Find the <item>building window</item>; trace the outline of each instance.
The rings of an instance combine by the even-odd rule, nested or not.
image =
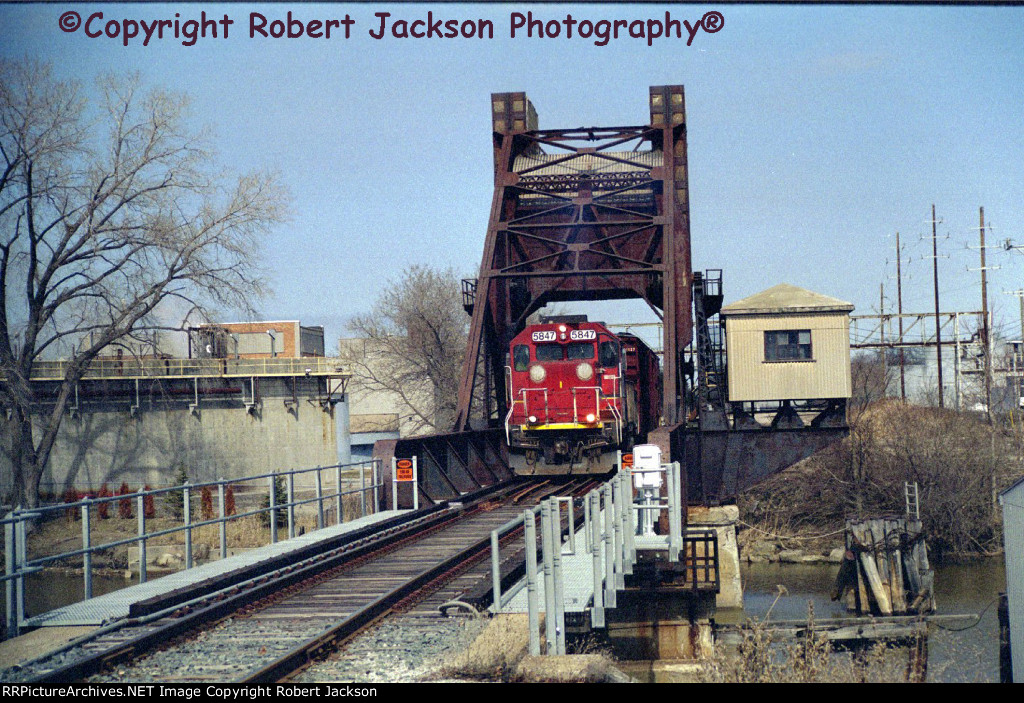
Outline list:
[[[764,331],[765,362],[784,361],[807,361],[812,360],[811,330],[784,330],[780,331]]]

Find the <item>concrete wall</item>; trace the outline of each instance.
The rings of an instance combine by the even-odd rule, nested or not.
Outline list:
[[[739,517],[739,511],[736,505],[715,507],[689,506],[687,513],[687,526],[693,528],[712,529],[716,532],[718,540],[718,550],[720,590],[716,597],[716,608],[743,608],[743,592],[736,529]]]
[[[247,411],[240,394],[229,398],[201,396],[197,414],[189,411],[192,396],[144,397],[134,418],[128,413],[128,402],[96,400],[81,404],[77,418],[66,415],[40,489],[60,496],[69,485],[82,490],[98,490],[104,482],[113,490],[125,481],[132,490],[148,483],[152,487],[175,484],[179,468],[185,467],[192,482],[241,477],[289,469],[338,464],[336,411],[325,412],[318,403],[306,401],[318,395],[317,385],[325,379],[298,379],[297,392],[293,395],[290,378],[260,378],[259,387],[260,400],[253,413]],[[0,494],[9,495],[12,472],[8,458],[0,452]],[[0,414],[0,436],[7,436],[7,421]]]

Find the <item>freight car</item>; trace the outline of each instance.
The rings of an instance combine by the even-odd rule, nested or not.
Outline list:
[[[587,321],[585,315],[543,319],[540,324],[529,325],[512,340],[506,372],[508,412],[504,422],[512,469],[520,475],[598,474],[613,470],[617,450],[629,451],[635,443],[645,442],[649,431],[658,426],[661,403],[659,363],[657,355],[639,338],[630,334],[614,334],[602,323]]]

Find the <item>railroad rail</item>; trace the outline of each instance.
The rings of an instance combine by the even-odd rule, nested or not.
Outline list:
[[[241,683],[268,683],[288,679],[393,611],[401,610],[425,595],[442,588],[456,573],[470,566],[483,563],[490,550],[490,532],[523,510],[521,497],[509,496],[505,501],[480,504],[473,513],[450,528],[419,540],[398,551],[384,565],[374,562],[332,581],[322,591],[306,594],[295,602],[286,604],[282,614],[286,618],[307,618],[304,608],[309,601],[307,595],[315,597],[318,607],[323,608],[326,600],[346,601],[346,590],[354,583],[379,583],[385,592],[352,613],[343,613],[343,619],[325,633],[300,644],[274,661],[241,679]],[[577,480],[561,486],[538,486],[528,494],[531,503],[559,491],[577,492],[585,481]],[[487,576],[487,570],[479,570],[479,577]],[[448,601],[454,594],[448,592],[443,599]]]
[[[490,531],[529,505],[555,493],[576,492],[592,483],[582,479],[565,484],[509,482],[393,520],[372,535],[360,534],[326,553],[277,569],[274,573],[234,575],[232,583],[202,585],[204,596],[188,601],[188,594],[177,594],[171,606],[160,612],[158,603],[145,604],[135,611],[141,615],[48,660],[27,664],[25,680],[46,684],[80,680],[176,682],[214,680],[220,681],[263,682],[282,680],[335,648],[392,611],[407,606],[426,592],[442,590],[443,601],[490,573],[475,562],[490,554]]]

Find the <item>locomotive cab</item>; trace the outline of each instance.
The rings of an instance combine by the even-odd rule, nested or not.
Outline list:
[[[512,468],[519,474],[556,474],[603,473],[613,470],[616,450],[630,449],[640,430],[646,433],[648,427],[642,427],[638,391],[640,375],[651,376],[649,366],[652,360],[655,366],[653,381],[657,380],[657,359],[642,341],[630,335],[615,335],[600,323],[588,322],[582,316],[550,320],[528,327],[513,339],[506,368],[509,412],[504,420]],[[641,355],[648,374],[641,374]]]

